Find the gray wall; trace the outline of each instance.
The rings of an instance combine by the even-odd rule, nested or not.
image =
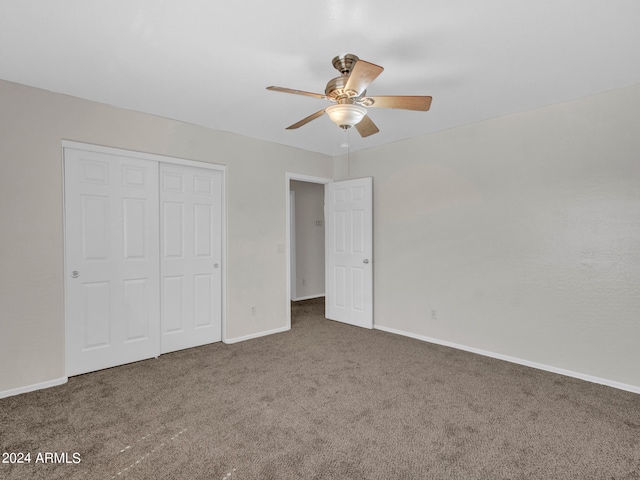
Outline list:
[[[345,157],[335,158],[335,178],[374,177],[374,317],[376,326],[599,378],[640,388],[640,85],[584,99],[470,125],[351,154],[348,176]]]
[[[286,328],[286,260],[277,247],[285,244],[285,172],[329,178],[374,177],[374,315],[376,327],[484,351],[640,388],[639,336],[640,332],[640,180],[640,85],[580,100],[479,123],[351,154],[349,176],[344,157],[329,157],[0,81],[0,365],[0,393],[64,378],[63,244],[61,139],[66,139],[227,165],[227,339],[234,341]]]
[[[285,172],[332,178],[331,157],[292,148],[82,100],[0,80],[0,366],[0,393],[64,378],[63,241],[63,180],[61,143],[63,139],[226,165],[227,217],[227,339],[232,341],[287,328],[286,259],[277,247],[286,243]],[[251,307],[256,306],[256,315],[251,315]]]
[[[295,191],[296,263],[296,298],[300,299],[313,297],[324,296],[325,290],[325,266],[324,211],[324,185],[313,183],[292,180],[290,188]],[[321,226],[316,225],[317,221],[323,222]]]

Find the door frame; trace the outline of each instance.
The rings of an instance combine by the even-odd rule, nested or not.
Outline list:
[[[289,252],[290,266],[289,271],[291,276],[290,285],[290,294],[292,300],[297,297],[296,286],[296,225],[295,204],[296,206],[295,197],[295,191],[290,191],[290,196],[289,207],[291,213],[289,227],[289,246],[290,250]]]
[[[291,270],[292,266],[291,261],[292,247],[291,243],[292,239],[291,232],[291,221],[292,217],[290,195],[290,181],[293,180],[319,184],[323,185],[334,182],[334,180],[326,177],[319,177],[289,172],[285,172],[286,218],[285,222],[286,226],[286,232],[285,236],[286,240],[285,246],[286,268],[286,307],[287,317],[286,330],[291,330],[291,285],[292,279]]]
[[[61,140],[61,158],[63,177],[63,203],[67,195],[64,189],[65,161],[64,149],[70,149],[81,150],[153,161],[159,164],[164,163],[189,166],[220,171],[222,175],[221,189],[222,209],[221,227],[222,231],[221,246],[221,285],[222,289],[221,296],[221,337],[223,343],[227,343],[226,304],[227,253],[226,246],[227,241],[226,196],[226,166],[222,165],[167,156],[118,148],[66,140]],[[63,252],[64,272],[64,287],[65,307],[64,311],[65,325],[65,352],[67,339],[66,332],[68,326],[66,306],[66,292],[70,272],[67,272],[66,245],[66,236],[63,240],[65,247]],[[65,235],[66,213],[63,207],[63,235]],[[66,362],[65,364],[65,376],[66,374]]]

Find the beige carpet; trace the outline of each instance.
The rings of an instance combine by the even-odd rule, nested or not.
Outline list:
[[[640,395],[633,394],[378,331],[369,331],[322,319],[322,302],[316,300],[296,303],[292,331],[233,345],[216,344],[166,355],[156,359],[71,378],[66,385],[0,400],[0,451],[31,453],[31,464],[0,464],[0,479],[238,479],[640,479]],[[45,455],[71,463],[43,463]],[[76,452],[81,463],[73,463]]]

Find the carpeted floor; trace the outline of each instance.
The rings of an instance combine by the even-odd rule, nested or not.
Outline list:
[[[155,359],[71,378],[66,385],[0,400],[0,452],[31,453],[31,464],[0,463],[0,479],[213,479],[218,480],[291,479],[640,479],[640,395],[638,395],[378,331],[366,330],[322,319],[323,301],[314,300],[294,303],[292,331],[231,345],[216,344],[161,356]]]

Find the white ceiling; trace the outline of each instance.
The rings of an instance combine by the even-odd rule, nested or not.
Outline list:
[[[328,80],[339,75],[330,62],[338,54],[351,53],[386,69],[368,89],[368,95],[433,95],[430,112],[374,109],[369,115],[382,131],[363,140],[353,128],[348,134],[352,151],[640,83],[640,2],[636,0],[239,0],[0,0],[0,75],[2,79],[109,104],[332,155],[345,153],[346,134],[332,123],[326,115],[297,130],[284,130],[287,126],[330,104],[324,100],[264,90],[271,85],[322,93]]]

